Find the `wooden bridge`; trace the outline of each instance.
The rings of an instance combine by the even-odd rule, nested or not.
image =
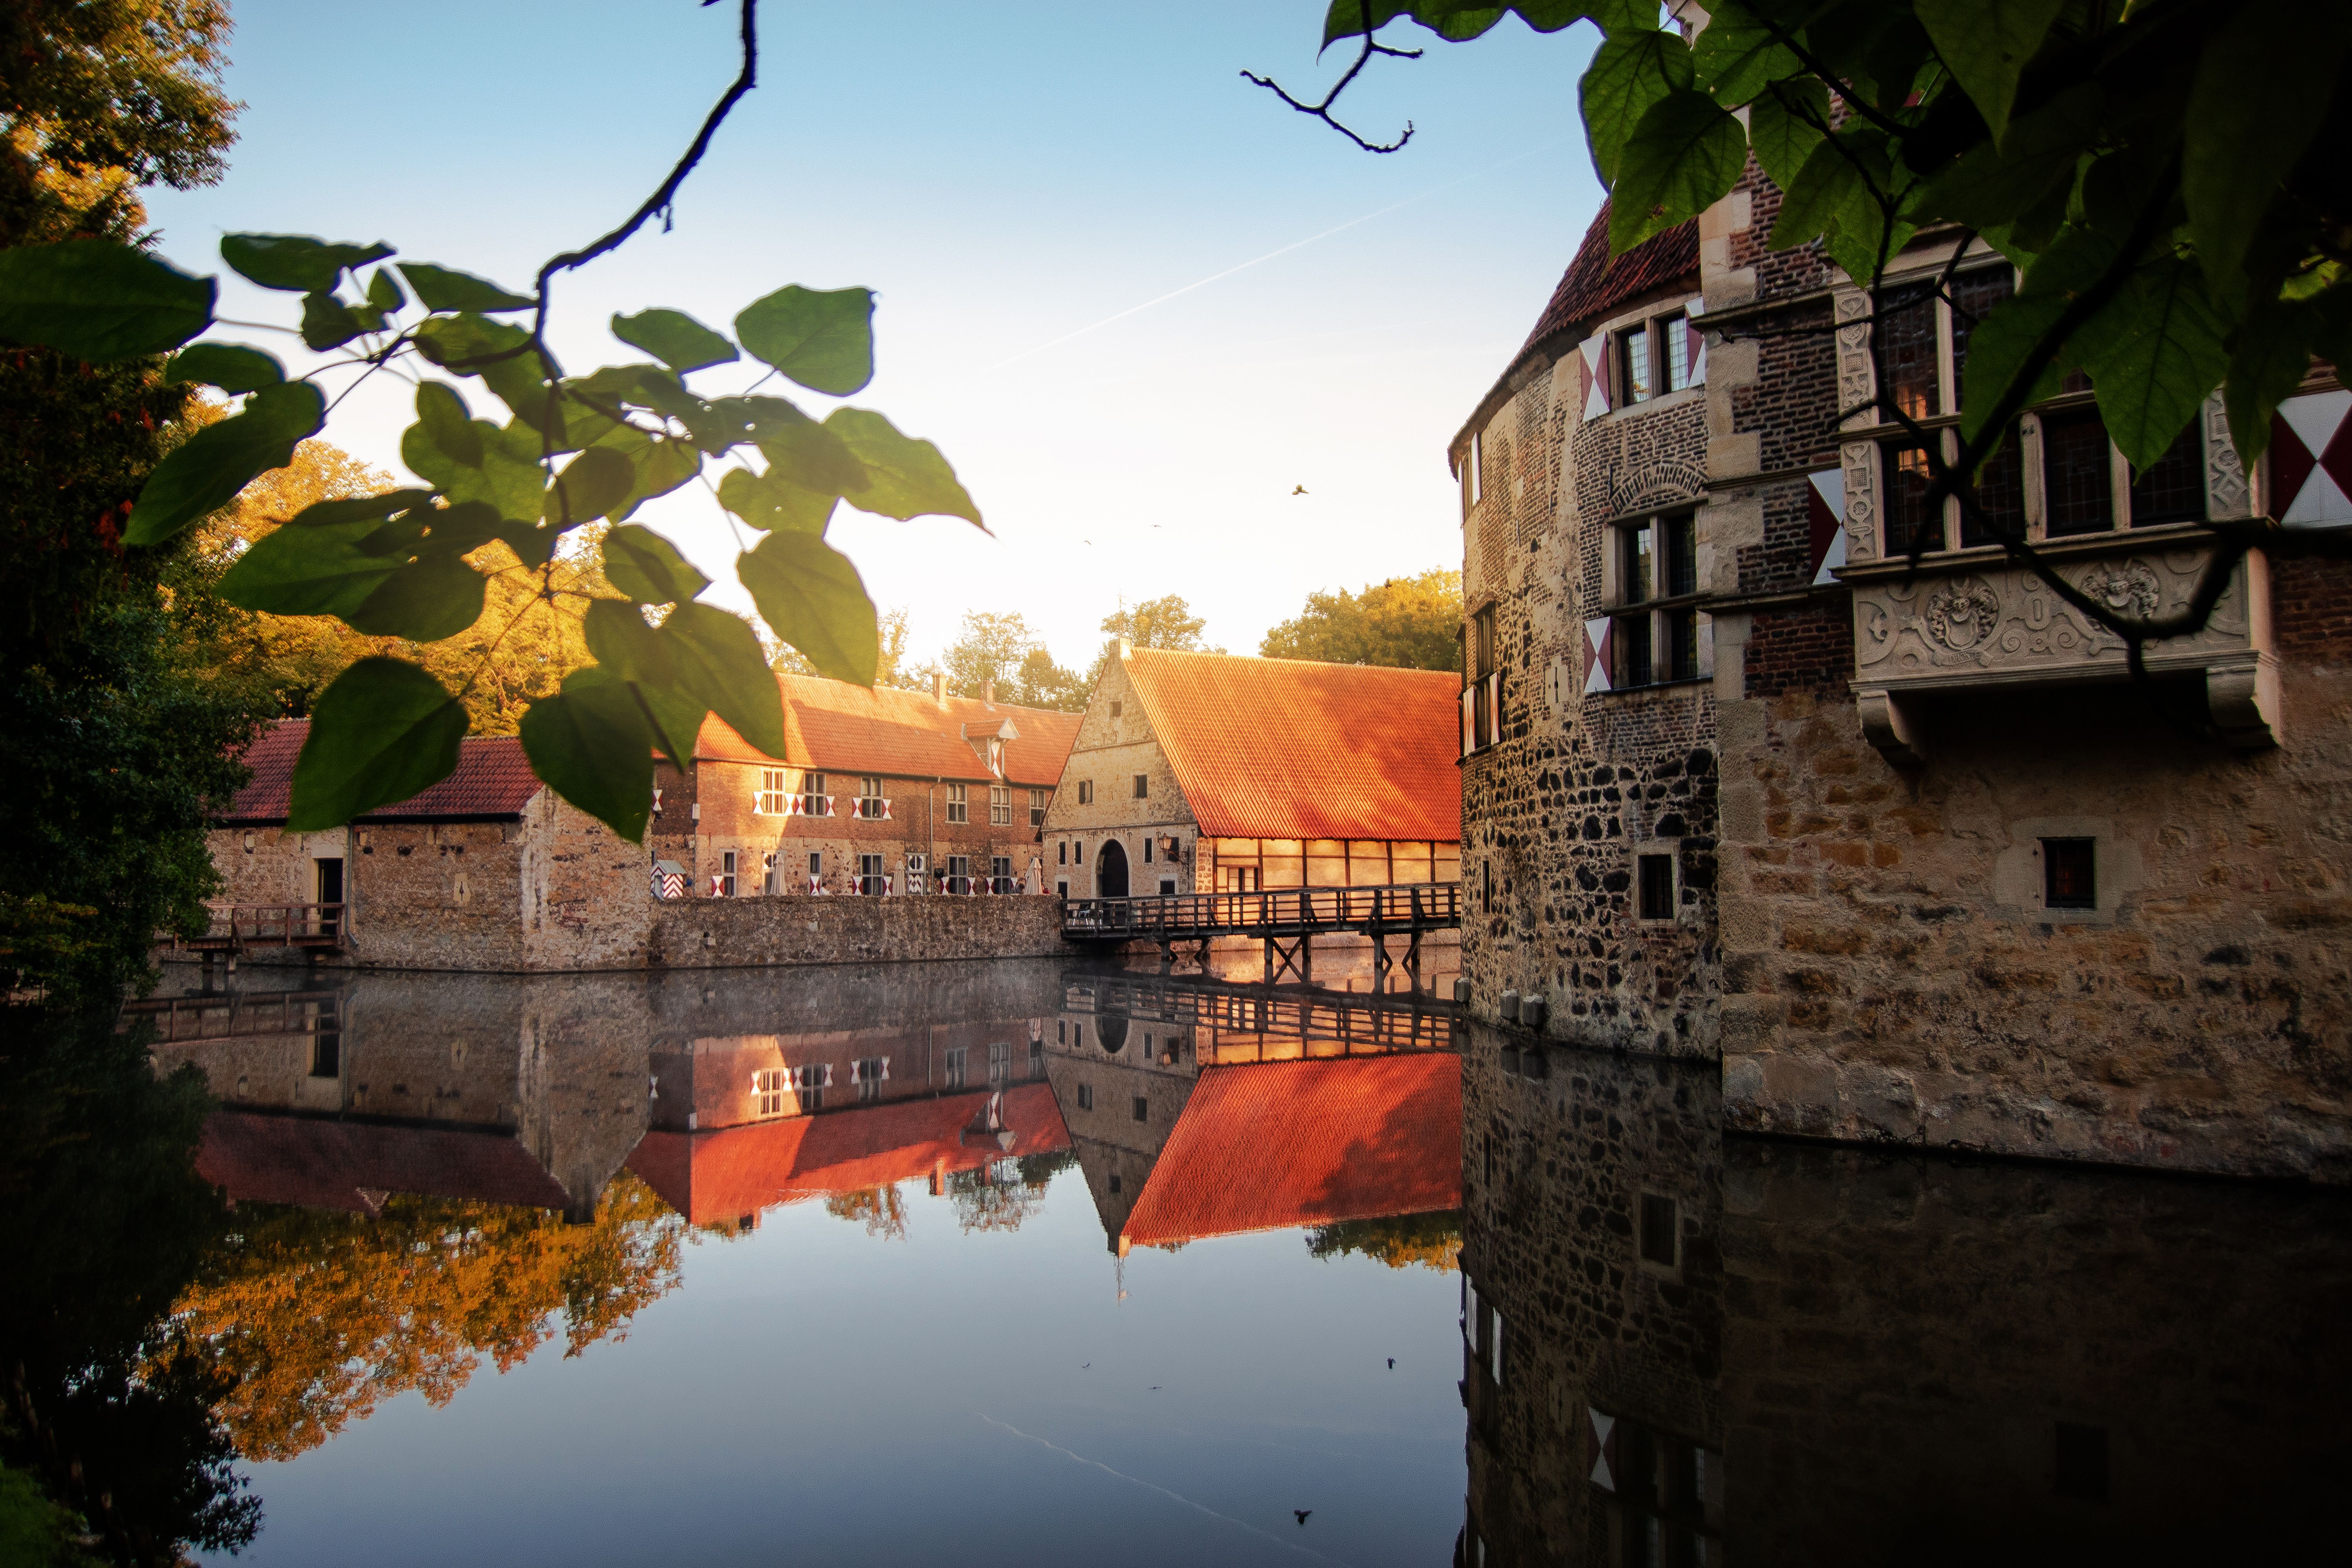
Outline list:
[[[1312,980],[1312,936],[1342,932],[1366,935],[1373,942],[1376,974],[1383,976],[1401,962],[1418,984],[1422,939],[1426,931],[1460,928],[1462,893],[1458,883],[1412,884],[1070,900],[1064,907],[1063,935],[1071,942],[1112,944],[1145,941],[1158,942],[1164,959],[1172,959],[1176,943],[1197,942],[1205,960],[1209,941],[1221,936],[1255,937],[1264,942],[1266,984],[1288,970],[1304,981]],[[1403,937],[1408,944],[1401,958],[1391,958],[1385,943],[1391,937]]]
[[[1297,984],[1271,987],[1203,977],[1075,972],[1064,975],[1064,1010],[1144,1023],[1160,1022],[1202,1032],[1202,1064],[1266,1059],[1269,1042],[1281,1059],[1453,1048],[1461,1006],[1418,991],[1406,994],[1332,991]],[[1233,1054],[1244,1046],[1250,1054]]]
[[[205,934],[186,938],[173,932],[161,941],[172,951],[200,954],[208,974],[215,956],[226,957],[228,971],[234,973],[236,957],[245,951],[265,948],[287,948],[314,952],[342,950],[348,923],[347,904],[333,903],[224,904],[211,906],[212,920]]]
[[[183,1044],[260,1036],[334,1034],[341,1030],[343,993],[338,988],[291,991],[226,993],[128,1000],[123,1005],[119,1027],[127,1028],[141,1017],[154,1021],[155,1045]]]

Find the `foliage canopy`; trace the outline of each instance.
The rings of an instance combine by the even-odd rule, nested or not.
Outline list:
[[[1264,637],[1259,653],[1265,657],[1433,670],[1457,669],[1461,661],[1459,637],[1463,609],[1461,573],[1438,567],[1412,577],[1367,585],[1359,595],[1344,589],[1310,593],[1301,616],[1276,625]]]

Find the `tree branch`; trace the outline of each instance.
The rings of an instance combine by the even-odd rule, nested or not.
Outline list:
[[[1422,50],[1398,48],[1378,43],[1373,39],[1370,0],[1360,0],[1360,17],[1363,25],[1362,47],[1354,62],[1318,103],[1309,104],[1300,101],[1270,79],[1243,68],[1238,74],[1252,82],[1273,92],[1293,110],[1318,118],[1355,142],[1362,150],[1379,154],[1399,151],[1411,140],[1415,129],[1409,120],[1402,135],[1392,143],[1376,145],[1332,116],[1330,107],[1375,54],[1402,58],[1421,58]]]

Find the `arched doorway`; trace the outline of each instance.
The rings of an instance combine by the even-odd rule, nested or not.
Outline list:
[[[1099,851],[1097,865],[1097,896],[1107,898],[1123,898],[1129,896],[1129,862],[1122,845],[1116,839],[1105,841]]]

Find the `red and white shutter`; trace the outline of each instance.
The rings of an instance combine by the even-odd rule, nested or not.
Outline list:
[[[1475,685],[1465,685],[1459,696],[1459,708],[1461,754],[1466,757],[1476,749],[1475,731]]]
[[[1809,526],[1811,584],[1822,584],[1833,582],[1833,571],[1847,564],[1848,537],[1844,521],[1844,475],[1840,468],[1809,473],[1806,500]]]
[[[1700,321],[1706,308],[1703,296],[1692,299],[1685,307],[1686,328],[1690,360],[1688,373],[1688,384],[1694,386],[1703,384],[1706,378],[1706,337]]]
[[[1608,412],[1612,406],[1607,334],[1600,334],[1583,341],[1579,349],[1585,369],[1586,392],[1582,417],[1588,421]]]
[[[1609,645],[1612,622],[1607,616],[1584,621],[1583,690],[1587,695],[1612,689]]]
[[[2352,523],[2352,391],[2337,390],[2284,399],[2275,411],[2270,456],[2270,514],[2285,526],[2305,528],[2336,527]]]

